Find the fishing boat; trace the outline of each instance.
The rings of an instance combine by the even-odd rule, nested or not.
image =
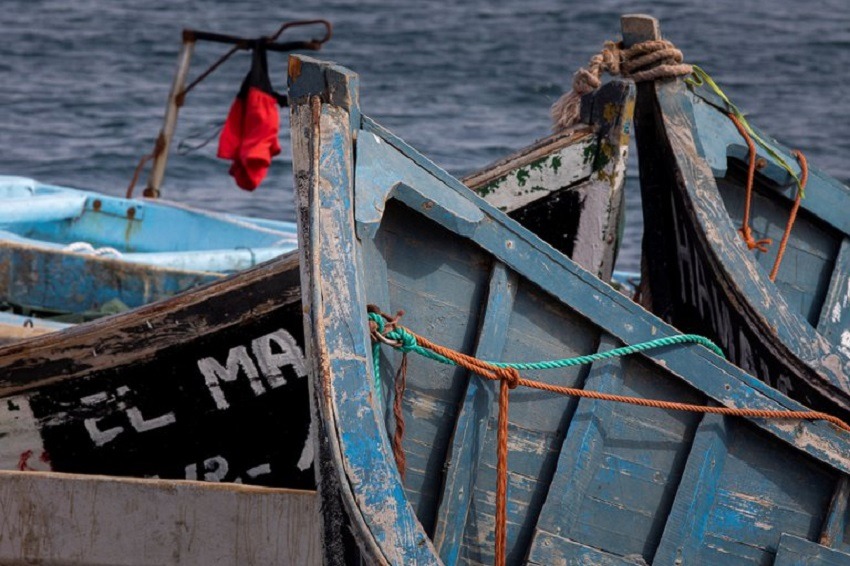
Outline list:
[[[0,266],[0,308],[18,314],[50,317],[63,316],[66,321],[80,322],[173,296],[179,292],[259,264],[297,248],[294,223],[215,213],[161,200],[161,188],[179,112],[190,92],[240,49],[260,53],[264,64],[266,51],[319,50],[331,37],[331,24],[324,20],[306,20],[283,23],[273,35],[252,39],[189,29],[183,30],[181,47],[161,129],[150,155],[143,156],[123,199],[90,191],[43,184],[27,178],[0,176]],[[188,82],[191,57],[198,42],[211,42],[232,47],[210,67]],[[306,41],[277,42],[284,31],[305,26],[325,28],[323,37]],[[134,186],[146,163],[150,161],[150,172],[142,198],[133,198]],[[285,102],[285,96],[275,100],[274,107]]]
[[[0,303],[15,313],[42,315],[76,314],[78,321],[109,313],[110,306],[124,310],[172,296],[181,291],[259,264],[296,248],[297,242],[294,223],[250,218],[201,210],[178,204],[149,199],[128,199],[68,188],[46,185],[21,177],[0,177],[0,193],[3,205],[0,215]]]
[[[850,434],[842,421],[816,413],[722,359],[706,339],[683,335],[566,258],[486,202],[360,111],[357,75],[342,67],[301,56],[290,59],[290,94],[293,104],[294,151],[306,348],[318,427],[317,448],[326,563],[408,564],[466,563],[591,564],[773,564],[848,562],[847,515]],[[486,360],[529,365],[496,365]],[[573,357],[597,353],[591,360]]]
[[[806,162],[804,157],[747,123],[745,118],[706,74],[699,70],[689,77],[639,83],[636,123],[645,232],[643,242],[645,305],[663,319],[686,332],[700,332],[717,341],[732,362],[807,406],[850,413],[850,350],[848,344],[850,253],[850,225],[846,211],[850,203],[850,189]],[[625,45],[660,38],[658,22],[646,16],[624,21],[638,31],[624,34]]]
[[[315,487],[302,328],[297,254],[291,253],[234,276],[128,312],[0,347],[0,470],[44,470],[84,474],[199,480],[306,489]]]

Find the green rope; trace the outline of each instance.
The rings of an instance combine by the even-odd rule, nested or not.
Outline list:
[[[526,363],[515,363],[487,362],[495,366],[520,370],[543,370],[569,367],[587,364],[600,360],[613,358],[673,345],[691,343],[701,345],[711,350],[719,356],[724,357],[722,350],[709,339],[699,335],[691,334],[668,336],[632,345],[592,354],[556,360]],[[388,339],[400,343],[395,348],[403,352],[413,352],[433,360],[449,365],[456,365],[454,362],[438,354],[419,345],[415,337],[405,328],[400,326],[383,335]],[[376,322],[381,333],[384,327],[382,317],[375,313],[369,313],[369,319]],[[380,349],[376,347],[373,351],[374,363],[377,369],[379,361],[377,353]],[[375,341],[376,346],[380,343]]]
[[[693,71],[693,77],[685,79],[686,83],[694,87],[699,87],[707,84],[710,89],[722,99],[727,106],[729,111],[739,120],[749,135],[760,145],[765,149],[768,154],[782,166],[795,180],[800,191],[801,198],[805,198],[804,188],[799,177],[790,164],[775,150],[756,133],[750,125],[743,114],[731,100],[725,94],[717,84],[703,69],[696,65],[692,65]]]
[[[377,393],[378,403],[378,407],[384,407],[383,398],[382,385],[380,371],[380,342],[375,341],[373,344],[372,351],[375,388]],[[377,315],[373,316],[374,313],[370,313],[369,316],[370,320],[376,323],[378,332],[383,334],[385,326],[383,317]]]

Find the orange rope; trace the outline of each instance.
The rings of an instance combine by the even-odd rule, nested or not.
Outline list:
[[[698,405],[609,394],[588,390],[553,385],[522,378],[516,369],[499,367],[484,361],[437,344],[407,329],[420,345],[450,360],[459,366],[488,379],[500,381],[497,439],[497,482],[495,528],[495,566],[504,566],[507,552],[506,544],[507,506],[507,455],[509,391],[520,385],[559,394],[665,409],[716,414],[731,416],[770,419],[825,420],[848,432],[850,428],[844,421],[832,415],[816,411],[790,411],[747,409]]]
[[[774,264],[769,276],[771,281],[775,281],[781,263],[785,252],[788,240],[800,206],[802,195],[807,183],[808,175],[808,170],[807,161],[802,152],[795,149],[792,153],[797,159],[801,168],[801,178],[800,183],[797,188],[795,200],[790,213],[789,217],[777,254]]]
[[[756,149],[753,141],[741,123],[735,115],[729,113],[728,115],[746,142],[748,147],[748,168],[744,214],[741,227],[739,231],[750,250],[757,249],[765,254],[768,250],[767,246],[772,243],[772,239],[764,239],[756,240],[753,238],[749,224],[756,160]]]
[[[392,445],[395,459],[402,481],[405,477],[406,465],[406,455],[403,448],[403,440],[405,429],[405,424],[403,414],[402,400],[406,384],[406,377],[408,361],[407,353],[403,353],[401,362],[395,380],[395,396],[393,408],[393,412],[395,420],[395,428]]]

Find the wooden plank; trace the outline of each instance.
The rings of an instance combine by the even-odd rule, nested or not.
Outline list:
[[[613,81],[598,90],[593,99],[591,121],[599,127],[598,145],[593,160],[594,174],[587,186],[583,188],[583,209],[580,216],[571,258],[583,267],[606,281],[610,280],[614,267],[621,225],[624,220],[624,188],[635,99],[635,87],[631,82]]]
[[[850,328],[850,238],[844,238],[841,243],[826,296],[820,314],[820,318],[817,324],[817,331],[827,339],[830,343],[839,344],[845,355],[850,356],[850,334],[847,329]]]
[[[4,520],[0,524],[0,561],[4,564],[100,564],[121,565],[158,564],[321,564],[321,551],[319,520],[319,502],[315,492],[272,489],[243,486],[157,480],[141,480],[35,472],[0,472],[0,499],[3,503]]]
[[[555,152],[551,146],[536,150],[531,155],[537,159],[528,160],[526,155],[497,168],[498,172],[512,165],[511,170],[505,170],[501,176],[496,177],[492,174],[478,175],[463,181],[494,206],[507,213],[511,212],[589,177],[593,171],[593,161],[587,157],[594,154],[597,148],[597,141],[595,137],[585,136]]]
[[[518,151],[462,178],[461,181],[471,189],[479,193],[487,192],[486,187],[493,183],[500,183],[506,176],[511,175],[515,177],[517,169],[527,167],[557,151],[580,142],[591,143],[593,129],[587,125],[580,125],[575,128],[546,137],[525,148]]]
[[[465,352],[474,351],[483,310],[480,305],[486,304],[490,279],[488,268],[492,260],[469,242],[460,241],[450,232],[419,217],[410,215],[397,203],[389,202],[380,227],[373,241],[379,248],[388,275],[391,311],[404,310],[403,324],[412,328],[428,328],[435,340],[448,347]],[[408,497],[427,533],[432,533],[437,516],[437,508],[442,479],[435,471],[441,469],[448,454],[452,434],[469,378],[466,371],[458,367],[436,363],[417,356],[410,356],[403,410],[406,421],[416,421],[416,426],[408,426],[404,442],[408,465],[404,483]],[[422,255],[423,241],[427,241],[439,253]],[[370,302],[374,301],[371,289],[364,289]],[[391,377],[396,371],[388,370]]]
[[[782,534],[773,566],[850,566],[850,554],[831,549],[810,541],[793,535]]]
[[[512,516],[507,529],[508,562],[518,560],[524,557],[533,535],[536,517],[545,500],[556,465],[559,449],[577,403],[574,398],[525,390],[511,392],[508,429],[508,498]],[[595,329],[567,308],[552,304],[544,293],[520,278],[504,346],[500,359],[506,361],[524,361],[568,357],[592,351],[596,348],[597,336]],[[486,412],[477,417],[486,419],[480,443],[477,469],[470,495],[470,511],[462,531],[461,547],[458,553],[460,561],[488,563],[493,559],[493,534],[495,522],[495,502],[497,438],[497,405],[494,399]],[[525,370],[521,372],[524,377],[545,383],[576,387],[583,386],[589,367],[583,366],[550,371],[540,370]]]
[[[481,446],[491,414],[494,399],[497,395],[497,384],[473,375],[469,377],[462,408],[457,418],[450,451],[446,464],[446,473],[433,541],[446,565],[457,563],[472,498],[475,480],[481,455]],[[500,359],[507,335],[507,327],[513,307],[517,284],[517,275],[507,270],[503,264],[495,262],[492,269],[487,301],[479,328],[475,355],[480,359],[493,360]]]
[[[631,565],[646,566],[647,562],[639,555],[620,556],[595,548],[578,543],[567,538],[541,532],[536,535],[532,545],[527,563],[530,566],[551,566],[557,564],[569,564],[603,566],[626,566]]]
[[[699,418],[697,414],[658,410],[589,399],[581,399],[559,454],[558,467],[537,524],[530,560],[542,564],[576,560],[577,544],[598,548],[612,556],[637,558],[651,561],[673,499]],[[585,385],[586,389],[610,394],[700,403],[704,401],[700,395],[636,359],[617,358],[594,363]],[[622,345],[610,337],[603,337],[599,352]]]
[[[812,540],[817,537],[825,520],[838,474],[815,461],[793,456],[775,440],[755,430],[747,422],[717,415],[705,415],[697,431],[687,464],[654,561],[665,564],[680,560],[684,563],[764,562],[777,552],[781,534],[786,533]]]

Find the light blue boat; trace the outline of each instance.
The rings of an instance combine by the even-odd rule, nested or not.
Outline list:
[[[82,313],[86,317],[134,307],[168,297],[193,286],[212,281],[276,257],[297,247],[296,229],[294,223],[244,217],[201,210],[162,200],[118,198],[92,192],[44,184],[22,177],[1,176],[0,184],[0,301],[7,309],[26,314]]]

